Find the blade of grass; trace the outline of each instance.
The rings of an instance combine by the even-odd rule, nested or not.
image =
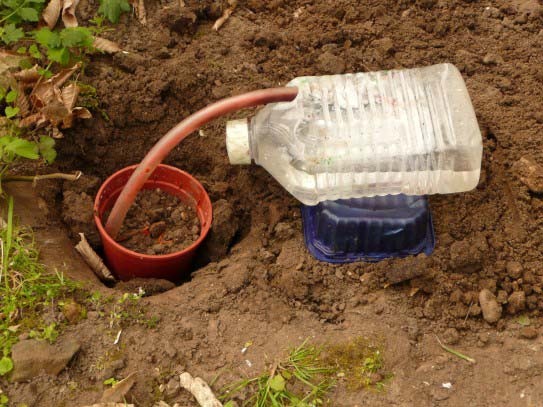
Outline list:
[[[436,334],[435,336],[441,348],[450,353],[470,363],[476,363],[475,359],[474,359],[459,352],[453,349],[448,347],[441,342],[439,338],[438,338]]]
[[[6,288],[8,288],[8,279],[7,277],[9,257],[11,250],[12,243],[13,237],[13,197],[10,196],[8,199],[8,211],[5,241],[5,246],[3,249],[3,259],[2,275],[6,284]]]

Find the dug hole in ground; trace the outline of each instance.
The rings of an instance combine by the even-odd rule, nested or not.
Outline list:
[[[78,353],[58,375],[40,375],[15,384],[2,379],[2,388],[16,406],[85,406],[98,402],[107,388],[103,381],[135,378],[125,400],[139,406],[151,406],[160,401],[183,406],[197,406],[191,395],[179,387],[178,374],[187,371],[211,384],[217,395],[225,385],[260,374],[306,340],[314,344],[338,344],[365,338],[381,347],[386,376],[383,388],[351,388],[341,375],[325,398],[331,406],[543,406],[543,275],[542,246],[543,184],[543,114],[543,6],[536,0],[480,2],[448,1],[399,1],[242,0],[218,32],[211,28],[227,6],[223,1],[146,2],[147,24],[126,13],[114,30],[103,34],[129,52],[95,56],[83,79],[96,87],[99,101],[109,120],[97,113],[59,141],[58,169],[67,172],[81,170],[86,175],[78,182],[47,181],[36,188],[11,184],[20,221],[33,227],[46,265],[80,281],[101,300],[81,302],[86,317],[69,319],[55,346],[60,354],[77,344]],[[163,281],[130,281],[108,288],[98,281],[73,250],[79,231],[96,244],[97,235],[92,226],[92,200],[101,182],[117,170],[139,161],[157,140],[184,117],[219,99],[251,90],[284,85],[294,77],[421,66],[450,61],[461,70],[471,96],[483,136],[484,154],[479,187],[468,193],[429,197],[438,244],[432,256],[333,266],[313,259],[304,248],[299,203],[280,187],[261,167],[229,165],[225,144],[225,120],[217,120],[188,137],[164,162],[188,172],[202,183],[213,201],[213,229],[198,259],[202,266],[178,287]],[[140,298],[134,310],[121,307],[122,293],[137,293],[140,286],[149,296]],[[77,8],[81,25],[94,16],[94,2],[82,0]],[[474,364],[443,348],[440,344],[474,360]],[[247,116],[244,111],[224,119]]]

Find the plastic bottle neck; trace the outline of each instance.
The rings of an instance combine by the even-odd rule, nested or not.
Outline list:
[[[251,127],[247,118],[238,120],[228,121],[226,127],[226,143],[228,155],[230,163],[234,165],[251,164],[251,161],[254,156],[254,150],[256,146],[251,141]]]

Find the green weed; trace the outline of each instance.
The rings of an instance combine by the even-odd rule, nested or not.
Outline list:
[[[73,293],[78,288],[77,284],[67,279],[60,273],[48,273],[38,259],[38,252],[34,245],[32,233],[28,228],[20,228],[14,225],[13,214],[13,200],[9,197],[8,204],[7,223],[0,231],[0,237],[2,265],[0,275],[0,351],[2,355],[0,362],[0,376],[8,373],[12,367],[10,355],[12,345],[16,343],[19,335],[25,332],[29,332],[30,336],[52,342],[58,337],[59,326],[54,323],[46,323],[41,316],[44,309],[54,307],[59,300]]]
[[[334,369],[324,364],[320,359],[321,349],[304,343],[291,351],[286,359],[272,365],[269,371],[257,377],[247,379],[226,387],[220,399],[227,400],[225,406],[231,406],[236,395],[242,391],[249,392],[250,396],[242,406],[268,407],[276,407],[289,406],[306,407],[324,405],[326,393],[333,387],[333,378]]]

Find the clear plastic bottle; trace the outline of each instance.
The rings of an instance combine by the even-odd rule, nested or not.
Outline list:
[[[329,76],[296,78],[287,85],[299,87],[298,96],[292,102],[271,104],[260,110],[250,122],[246,119],[229,122],[227,126],[227,147],[230,160],[232,164],[248,164],[253,160],[267,170],[289,192],[306,205],[314,205],[322,201],[392,194],[420,195],[466,191],[475,188],[479,179],[482,154],[482,139],[472,104],[460,72],[452,64],[440,64],[422,68]]]

